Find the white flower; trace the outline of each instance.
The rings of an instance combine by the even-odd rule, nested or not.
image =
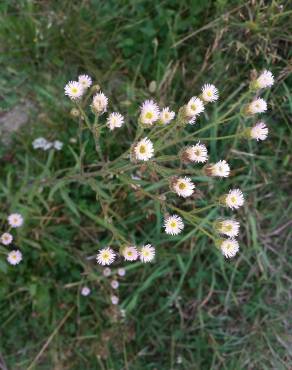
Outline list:
[[[126,246],[128,247],[124,247],[122,251],[122,255],[123,255],[125,260],[128,261],[134,261],[138,259],[138,252],[136,247],[134,246]]]
[[[160,122],[163,124],[167,124],[171,122],[174,118],[175,116],[175,112],[171,111],[170,111],[169,107],[164,107],[160,113]]]
[[[94,95],[91,107],[94,112],[98,114],[102,114],[107,110],[108,100],[104,93],[100,92],[95,95]]]
[[[202,97],[205,102],[213,102],[219,99],[218,89],[212,84],[204,84],[202,88]]]
[[[217,221],[215,224],[215,229],[221,234],[222,234],[226,235],[230,237],[234,237],[238,235],[240,226],[239,222],[238,222],[234,220],[225,220],[221,221]]]
[[[203,163],[207,161],[208,159],[208,152],[206,146],[203,144],[197,143],[196,145],[192,146],[186,148],[185,152],[188,160],[192,162],[201,163]]]
[[[47,140],[45,138],[41,137],[40,137],[36,139],[32,142],[32,145],[35,150],[36,149],[43,149],[47,143]]]
[[[10,252],[9,251],[7,258],[8,263],[12,265],[16,265],[20,263],[22,259],[22,253],[18,250],[14,250]]]
[[[110,114],[107,119],[107,126],[108,126],[110,130],[114,130],[116,128],[120,128],[124,123],[124,118],[120,113],[114,112]]]
[[[48,142],[44,145],[43,150],[47,151],[48,150],[52,148],[53,147],[53,143],[48,141],[46,141]]]
[[[153,260],[155,256],[155,248],[150,245],[152,244],[148,244],[146,245],[141,247],[140,252],[140,260],[145,263],[153,261]]]
[[[78,78],[78,81],[82,86],[84,90],[88,89],[92,84],[92,80],[91,77],[85,74],[84,75],[80,75]]]
[[[181,217],[177,215],[173,215],[164,220],[164,224],[165,232],[168,234],[174,235],[178,235],[184,229],[184,225],[183,221]]]
[[[160,113],[158,105],[152,100],[147,100],[142,104],[141,109],[140,118],[140,122],[145,125],[150,125],[150,126],[159,119],[159,115]]]
[[[3,245],[7,245],[11,244],[12,240],[13,242],[13,237],[10,233],[6,232],[7,233],[3,233],[0,238],[0,240]]]
[[[200,98],[194,97],[192,97],[187,104],[185,112],[186,112],[186,116],[190,119],[189,123],[194,123],[196,116],[203,112],[204,110],[204,106],[203,102]]]
[[[91,292],[90,288],[86,286],[84,286],[81,290],[81,295],[84,296],[88,296]]]
[[[99,251],[97,255],[97,263],[101,264],[102,265],[108,265],[112,264],[116,256],[114,252],[111,248],[107,247],[100,250]]]
[[[244,203],[244,197],[242,191],[239,189],[232,189],[234,190],[230,190],[229,193],[225,196],[224,197],[224,202],[226,206],[232,209],[237,209],[243,205]]]
[[[117,296],[113,295],[111,297],[111,301],[113,305],[117,305],[119,302],[119,298]]]
[[[235,239],[231,238],[229,239],[223,240],[220,245],[220,248],[223,255],[227,258],[234,257],[238,251],[239,249],[239,245],[237,241]]]
[[[16,213],[12,214],[11,213],[8,217],[8,221],[9,225],[13,228],[21,227],[23,224],[23,218],[20,214]]]
[[[112,288],[114,289],[118,289],[119,285],[119,282],[116,280],[112,280],[111,283]]]
[[[126,275],[126,270],[123,268],[119,268],[118,271],[118,275],[122,277]]]
[[[105,269],[104,267],[103,274],[105,277],[109,277],[111,274],[111,269],[107,267]]]
[[[257,141],[261,140],[265,140],[267,138],[269,130],[268,129],[268,128],[264,122],[258,122],[255,126],[250,129],[250,136],[252,139],[256,139]]]
[[[61,150],[63,146],[63,142],[62,142],[58,140],[57,140],[53,142],[53,145],[55,149],[59,151],[60,150]]]
[[[154,154],[154,150],[152,142],[146,137],[137,143],[134,148],[135,155],[138,160],[147,161],[151,158],[152,158]]]
[[[270,71],[264,70],[258,78],[256,79],[255,83],[255,87],[259,89],[264,88],[271,87],[274,83],[274,79],[273,75]]]
[[[228,177],[230,173],[230,167],[228,163],[224,160],[220,160],[220,161],[207,167],[206,171],[208,175],[216,177]]]
[[[182,178],[178,178],[173,185],[173,188],[174,190],[179,196],[184,197],[188,197],[192,195],[194,191],[195,186],[191,180],[190,178],[186,177]]]
[[[261,98],[258,98],[251,102],[248,106],[247,111],[249,114],[253,114],[262,113],[266,111],[267,109],[267,104],[265,100]]]
[[[70,96],[68,97],[72,100],[76,100],[82,97],[84,91],[83,87],[79,82],[75,81],[71,81],[67,83],[64,89],[65,91],[65,95]]]

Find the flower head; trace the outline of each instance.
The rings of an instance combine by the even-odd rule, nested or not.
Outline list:
[[[84,92],[84,88],[83,88],[82,84],[76,81],[71,81],[67,83],[64,89],[65,91],[65,95],[70,96],[68,97],[72,100],[77,100],[81,98]]]
[[[100,92],[96,94],[95,94],[93,98],[92,104],[91,106],[94,113],[98,114],[102,114],[107,110],[108,100],[108,99],[104,93]]]
[[[218,89],[212,84],[204,84],[202,88],[202,99],[206,102],[213,102],[219,99]]]
[[[194,97],[192,97],[189,101],[186,106],[185,113],[189,120],[189,123],[194,123],[196,116],[197,116],[205,110],[203,102],[200,98]]]
[[[208,159],[208,152],[206,146],[203,144],[197,143],[197,144],[186,148],[183,152],[183,159],[186,159],[186,161],[194,162],[199,163],[203,163],[207,161]]]
[[[88,296],[91,292],[90,288],[86,286],[85,286],[83,287],[82,287],[81,291],[81,295],[84,296]]]
[[[92,84],[92,80],[91,77],[85,74],[78,76],[78,81],[82,86],[84,90],[88,89]]]
[[[111,269],[107,267],[105,269],[104,267],[103,274],[105,277],[109,277],[111,274]]]
[[[114,289],[118,289],[119,285],[119,282],[116,280],[112,280],[111,283],[111,287]]]
[[[261,113],[265,112],[267,109],[267,104],[265,100],[261,98],[257,98],[250,103],[247,108],[247,112],[252,115],[254,114]]]
[[[152,100],[147,100],[142,104],[141,108],[140,117],[140,122],[145,125],[150,125],[150,126],[159,119],[160,111],[158,105]]]
[[[3,245],[7,245],[11,244],[12,240],[13,242],[13,237],[10,233],[6,232],[7,233],[3,233],[0,238],[0,240]]]
[[[8,263],[12,265],[16,265],[20,263],[22,259],[22,253],[18,250],[14,250],[10,252],[9,251],[7,258]]]
[[[214,164],[209,164],[211,165],[207,166],[205,170],[207,175],[209,176],[218,177],[228,177],[230,173],[230,167],[228,163],[224,160],[220,160],[220,161]]]
[[[126,270],[123,268],[119,268],[118,271],[118,275],[122,277],[126,275]]]
[[[234,220],[224,220],[220,221],[216,221],[215,223],[215,227],[216,231],[222,234],[226,235],[230,237],[234,237],[238,235],[240,226],[239,222],[238,222]]]
[[[136,159],[143,161],[147,161],[151,158],[152,158],[154,154],[154,150],[152,142],[146,137],[137,143],[134,147],[134,151]]]
[[[268,129],[268,128],[264,122],[258,122],[257,124],[250,129],[249,134],[252,139],[256,139],[257,141],[261,140],[265,140],[267,138],[269,130]]]
[[[13,228],[21,227],[22,226],[24,221],[22,216],[21,215],[17,213],[13,213],[8,216],[8,224]]]
[[[237,209],[243,205],[244,203],[244,197],[242,191],[239,189],[232,189],[234,190],[230,190],[228,194],[224,195],[222,199],[223,199],[223,204],[232,209]]]
[[[107,119],[107,126],[108,126],[110,130],[114,130],[116,128],[120,128],[124,123],[124,118],[120,113],[114,112],[110,114]]]
[[[98,263],[104,266],[104,265],[108,265],[112,264],[115,259],[116,256],[114,252],[111,248],[107,247],[100,250],[99,251],[96,258]]]
[[[46,145],[48,143],[46,139],[42,137],[38,137],[40,138],[35,139],[32,143],[33,148],[36,149],[43,149]]]
[[[261,74],[256,80],[255,82],[255,86],[258,90],[259,89],[270,87],[274,84],[274,77],[272,73],[270,71],[264,70]]]
[[[170,216],[164,220],[164,225],[165,231],[167,234],[174,235],[178,235],[184,229],[184,225],[183,221],[181,217],[177,215],[173,215],[171,216]]]
[[[174,191],[180,196],[185,198],[190,196],[193,194],[195,186],[189,177],[183,177],[185,178],[180,178],[176,179],[172,186]]]
[[[153,260],[155,256],[155,248],[150,245],[152,244],[148,244],[146,245],[141,247],[139,255],[140,255],[140,260],[145,263],[153,261]]]
[[[231,238],[230,239],[226,239],[221,241],[220,246],[221,251],[223,255],[227,258],[230,258],[235,256],[239,249],[239,245],[237,241],[235,239]]]
[[[117,305],[119,302],[119,298],[117,296],[113,295],[111,297],[111,301],[113,305]]]
[[[161,123],[166,125],[167,124],[171,122],[174,118],[175,116],[175,112],[172,111],[171,112],[169,107],[164,107],[160,113],[160,117],[159,119]]]
[[[123,255],[125,260],[128,261],[134,261],[138,259],[138,252],[136,247],[134,246],[125,246],[122,251],[122,255]]]
[[[63,146],[63,142],[59,141],[60,140],[55,140],[53,143],[54,150],[55,149],[59,151],[61,150]]]

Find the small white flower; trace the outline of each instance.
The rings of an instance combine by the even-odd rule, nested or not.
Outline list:
[[[53,143],[48,141],[46,141],[48,142],[44,145],[43,150],[47,151],[48,150],[52,148],[53,147]]]
[[[147,161],[151,158],[152,158],[154,154],[154,150],[152,142],[146,137],[137,143],[134,148],[135,155],[137,160]]]
[[[112,288],[114,289],[118,289],[119,285],[119,282],[116,280],[112,280],[111,283]]]
[[[226,258],[230,258],[235,256],[239,249],[239,245],[237,241],[235,239],[231,238],[229,239],[223,240],[220,245],[220,248],[222,253]]]
[[[119,302],[119,298],[117,296],[113,295],[111,297],[111,301],[113,305],[117,305]]]
[[[84,91],[83,87],[79,82],[75,81],[71,81],[67,83],[64,89],[65,91],[65,95],[70,96],[68,97],[72,100],[77,100],[82,97]]]
[[[13,228],[21,227],[23,225],[23,221],[24,221],[22,216],[21,215],[17,213],[13,213],[8,216],[8,224]]]
[[[20,263],[22,260],[22,253],[18,250],[14,250],[10,252],[9,251],[7,258],[8,263],[12,265],[16,265]]]
[[[86,286],[84,286],[81,290],[81,295],[84,296],[88,296],[91,292],[90,288]]]
[[[140,252],[140,260],[145,263],[153,261],[153,260],[155,256],[155,248],[150,245],[152,244],[148,244],[146,245],[141,247]]]
[[[6,232],[7,233],[3,233],[0,238],[0,240],[3,245],[7,245],[11,244],[12,240],[13,242],[13,237],[10,233]]]
[[[105,277],[109,277],[111,274],[111,269],[107,267],[105,269],[104,267],[103,274]]]
[[[251,128],[250,132],[250,136],[252,139],[256,139],[257,141],[261,140],[265,140],[267,138],[269,130],[268,129],[268,128],[264,122],[258,122],[255,126]]]
[[[169,107],[164,107],[160,113],[160,122],[165,125],[169,123],[173,120],[175,116],[175,112],[172,111],[171,112]]]
[[[99,251],[97,255],[97,263],[101,264],[102,265],[108,265],[112,264],[116,256],[114,252],[111,248],[107,247],[100,250]]]
[[[150,126],[159,119],[160,111],[158,105],[152,100],[147,100],[142,104],[141,108],[140,117],[140,122],[145,125],[150,125]]]
[[[120,128],[124,123],[124,118],[120,113],[114,112],[110,114],[107,119],[107,126],[108,126],[110,130],[114,130],[116,128]]]
[[[184,225],[183,221],[181,217],[177,215],[173,215],[164,220],[164,225],[165,231],[167,234],[174,235],[178,235],[184,229]]]
[[[207,161],[208,159],[208,152],[206,146],[203,144],[197,143],[196,145],[192,146],[186,148],[185,152],[188,160],[192,162],[201,163],[203,163]]]
[[[100,92],[95,95],[94,95],[91,107],[94,112],[98,114],[102,114],[107,110],[108,100],[108,99],[104,93]]]
[[[202,97],[205,102],[213,102],[219,99],[218,89],[212,84],[204,84],[202,88]]]
[[[84,90],[88,89],[92,84],[92,80],[91,77],[85,74],[78,76],[78,81],[82,86]]]
[[[123,255],[125,260],[128,261],[133,261],[137,260],[139,255],[136,247],[134,246],[128,246],[123,248],[122,255]]]
[[[192,97],[189,101],[186,106],[186,116],[190,119],[189,123],[194,123],[196,116],[197,116],[205,110],[203,102],[200,98],[194,97]]]
[[[221,221],[217,221],[215,224],[215,229],[221,234],[222,234],[226,235],[230,237],[234,237],[238,235],[240,226],[239,222],[238,222],[234,220],[225,220]]]
[[[271,87],[274,83],[274,79],[273,75],[270,71],[264,70],[261,74],[256,80],[255,84],[256,88],[260,89],[263,88]]]
[[[244,197],[242,191],[239,189],[232,189],[234,190],[230,190],[228,194],[224,197],[224,202],[226,206],[232,209],[237,209],[243,205],[244,203]]]
[[[63,146],[63,142],[62,142],[58,140],[57,140],[53,142],[53,146],[56,150],[60,151],[61,150]]]
[[[228,163],[224,160],[220,160],[220,161],[216,163],[209,166],[208,165],[207,172],[210,176],[219,177],[228,177],[230,173],[230,167]]]
[[[32,145],[35,150],[36,149],[43,149],[47,143],[47,140],[45,138],[41,137],[40,137],[36,139],[32,142]]]
[[[193,194],[195,186],[189,177],[186,177],[182,178],[178,178],[173,185],[173,190],[180,196],[185,198],[190,196]]]
[[[118,275],[122,277],[126,275],[126,270],[123,268],[119,268],[118,271]]]
[[[267,109],[267,104],[265,100],[261,98],[258,98],[251,102],[248,106],[247,111],[249,114],[253,114],[262,113],[266,111]]]

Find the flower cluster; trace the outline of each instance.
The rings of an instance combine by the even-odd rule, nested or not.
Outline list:
[[[18,213],[13,213],[8,216],[7,221],[9,226],[7,231],[3,233],[0,237],[0,243],[4,245],[5,246],[9,246],[14,243],[13,242],[14,238],[12,234],[11,233],[12,229],[18,228],[22,226],[24,221],[22,215]],[[7,253],[7,260],[9,264],[14,265],[18,265],[22,260],[22,255],[21,251],[17,249],[14,249]]]
[[[63,148],[63,144],[61,141],[57,140],[51,142],[42,137],[39,137],[32,142],[32,145],[34,149],[41,149],[45,151],[49,150],[50,149],[54,149],[59,151]]]

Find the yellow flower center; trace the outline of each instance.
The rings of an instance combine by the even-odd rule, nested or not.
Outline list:
[[[78,92],[78,89],[75,87],[74,86],[71,90],[72,93],[74,94]]]
[[[108,252],[104,252],[103,255],[103,259],[106,260],[110,258],[110,256]]]
[[[170,224],[171,227],[174,228],[177,226],[176,222],[174,221],[173,220]]]
[[[226,225],[224,226],[223,227],[223,231],[224,231],[228,232],[232,230],[232,225]]]
[[[147,119],[152,119],[153,117],[153,113],[151,112],[147,112],[145,116]]]
[[[201,153],[199,149],[198,149],[197,150],[196,149],[194,153],[196,156],[200,156]]]
[[[208,91],[207,94],[207,96],[211,97],[212,95],[211,91]]]
[[[179,183],[179,187],[178,185],[179,189],[184,190],[186,188],[186,184],[184,183]]]
[[[230,197],[232,198],[230,199],[232,203],[235,203],[236,201],[236,197],[232,196],[234,197]]]
[[[196,108],[197,108],[195,104],[192,104],[191,107],[192,110],[196,110]]]
[[[143,145],[141,145],[139,149],[139,151],[142,155],[143,154],[146,152],[146,147]]]

